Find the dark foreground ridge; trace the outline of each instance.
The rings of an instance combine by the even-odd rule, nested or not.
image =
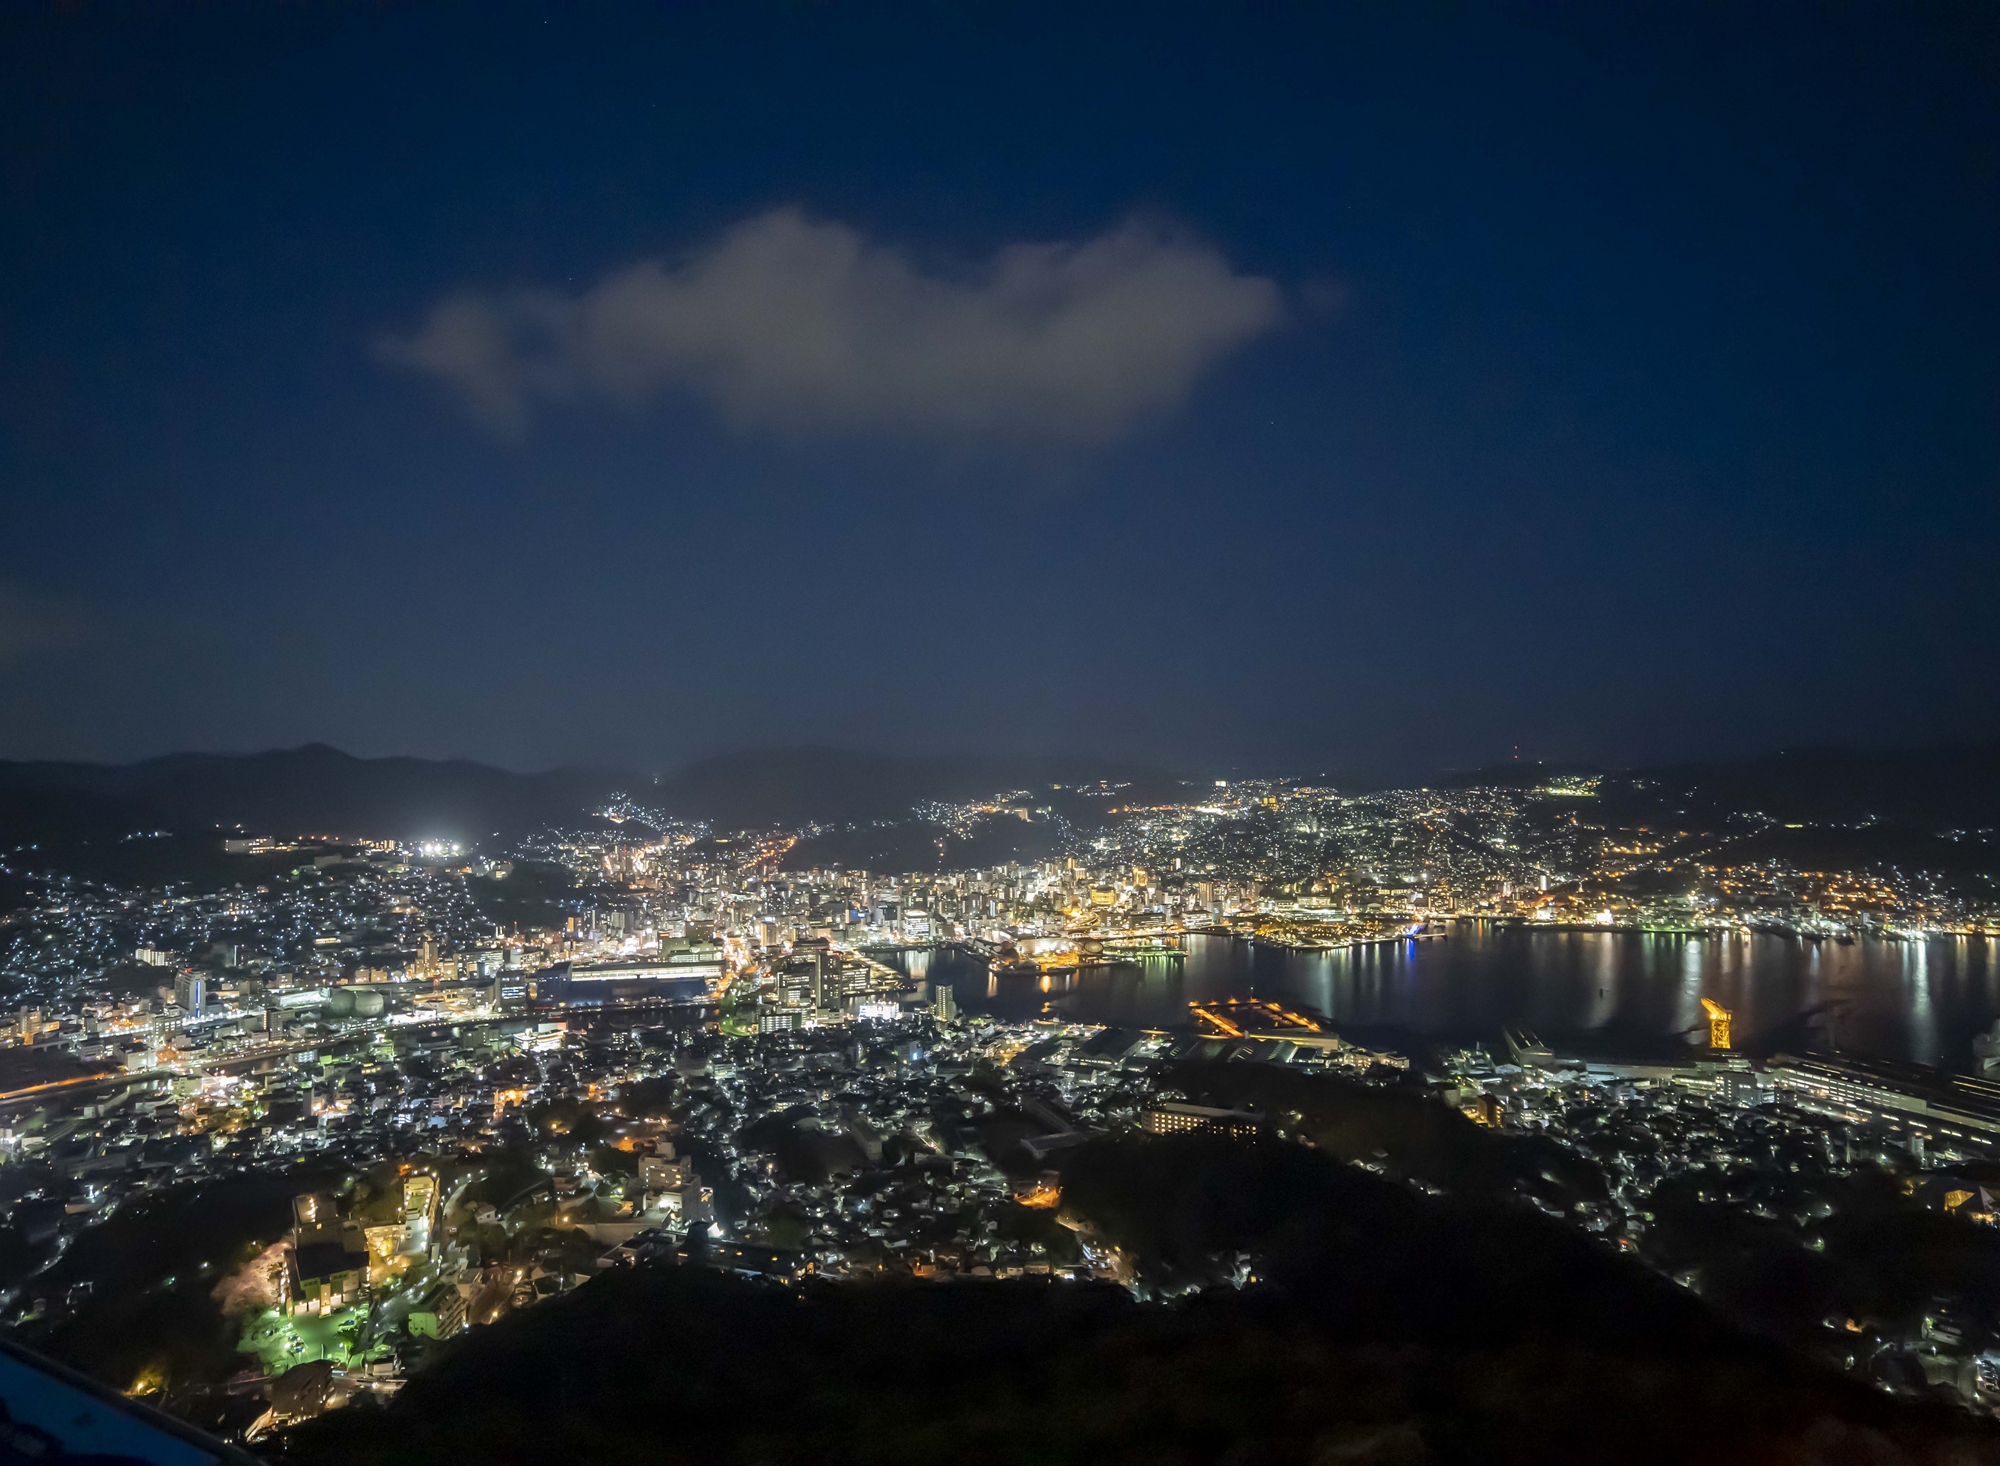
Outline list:
[[[1063,1165],[1063,1221],[1121,1249],[1151,1302],[1113,1284],[971,1281],[776,1286],[685,1264],[614,1268],[563,1299],[457,1340],[382,1411],[358,1406],[297,1428],[274,1454],[310,1466],[379,1466],[445,1460],[498,1463],[867,1461],[872,1462],[1623,1462],[1962,1463],[2000,1459],[2000,1440],[1990,1426],[1942,1405],[1899,1401],[1827,1373],[1728,1325],[1698,1300],[1624,1258],[1516,1205],[1434,1200],[1295,1143],[1135,1137],[1083,1146]],[[1253,1255],[1257,1276],[1241,1289],[1219,1282]]]

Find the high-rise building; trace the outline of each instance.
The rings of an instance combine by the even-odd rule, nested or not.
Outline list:
[[[957,1015],[954,987],[950,985],[940,985],[935,990],[933,1011],[938,1020],[948,1022],[954,1020]]]
[[[196,972],[182,972],[176,977],[175,992],[177,1005],[189,1014],[199,1014],[205,1005],[206,991],[206,980],[203,974]]]
[[[686,1158],[678,1157],[672,1144],[663,1140],[656,1143],[656,1154],[639,1159],[639,1175],[642,1186],[648,1190],[663,1190],[682,1191],[694,1181],[690,1162]]]
[[[324,1314],[363,1300],[370,1257],[361,1227],[342,1221],[334,1197],[323,1192],[296,1196],[293,1201],[294,1228],[290,1246],[286,1250],[287,1312]]]
[[[294,1196],[292,1204],[294,1221],[294,1244],[303,1247],[342,1242],[343,1225],[336,1200],[328,1193],[309,1193]]]

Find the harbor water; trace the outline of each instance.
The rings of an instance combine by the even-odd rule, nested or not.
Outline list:
[[[1963,1070],[1973,1067],[1972,1038],[2000,1017],[2000,941],[1979,937],[1835,942],[1757,933],[1681,934],[1536,929],[1466,920],[1445,927],[1442,937],[1304,953],[1240,937],[1188,936],[1181,956],[1122,961],[1047,976],[995,974],[977,956],[957,948],[905,950],[895,960],[910,976],[952,985],[960,1010],[1020,1020],[1041,1016],[1152,1028],[1185,1025],[1190,1002],[1251,994],[1324,1013],[1344,1029],[1390,1044],[1494,1042],[1505,1025],[1529,1027],[1550,1043],[1604,1056],[1658,1054],[1707,1041],[1701,999],[1710,998],[1733,1012],[1737,1046],[1752,1052],[1830,1048]]]

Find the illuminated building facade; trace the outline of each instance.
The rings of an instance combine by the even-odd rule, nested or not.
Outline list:
[[[1264,1116],[1256,1112],[1222,1109],[1179,1103],[1164,1103],[1149,1108],[1145,1114],[1145,1129],[1156,1135],[1199,1134],[1241,1139],[1255,1137],[1264,1127]]]

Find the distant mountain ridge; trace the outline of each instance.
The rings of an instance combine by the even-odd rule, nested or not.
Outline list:
[[[1848,824],[1876,822],[1936,831],[1982,829],[2000,825],[2000,739],[1899,749],[1861,749],[1826,746],[1780,750],[1743,759],[1718,759],[1616,769],[1580,763],[1505,763],[1441,774],[1437,784],[1445,788],[1531,787],[1566,778],[1598,776],[1606,814],[1645,817],[1670,811],[1700,820],[1719,821],[1734,813],[1761,813],[1779,821]]]
[[[321,743],[243,755],[184,753],[123,765],[58,762],[0,763],[0,830],[17,842],[99,837],[152,827],[187,832],[239,826],[254,834],[326,833],[354,837],[472,840],[576,819],[585,809],[636,780],[633,774],[569,769],[524,775],[465,760],[436,761],[404,757],[360,759]]]
[[[972,800],[1019,788],[1044,793],[1050,785],[1106,780],[1130,786],[1140,798],[1158,799],[1182,787],[1173,775],[1104,758],[883,755],[820,747],[753,750],[699,760],[664,778],[627,770],[560,769],[526,775],[466,760],[438,761],[407,757],[359,758],[323,744],[248,754],[177,753],[127,765],[0,761],[0,845],[116,838],[135,830],[159,828],[186,834],[239,827],[252,834],[323,833],[359,837],[471,841],[554,825],[575,825],[618,792],[677,816],[737,828],[902,818],[919,802]]]
[[[1783,750],[1743,760],[1689,762],[1630,771],[1652,788],[1634,790],[1635,795],[1649,794],[1698,814],[1757,811],[1779,820],[1854,824],[1872,821],[1907,825],[1931,830],[1980,829],[2000,825],[2000,739],[1905,749],[1875,750],[1823,747]]]
[[[1019,789],[1046,796],[1052,785],[1072,786],[1102,781],[1130,786],[1132,799],[1151,800],[1180,795],[1184,781],[1168,771],[1120,760],[1082,756],[885,755],[825,747],[757,749],[702,759],[651,786],[649,793],[633,797],[682,816],[743,828],[817,821],[838,823],[900,818],[924,801],[963,802]]]
[[[891,755],[822,747],[767,748],[704,758],[663,776],[613,769],[559,769],[526,775],[466,760],[355,757],[323,744],[248,754],[174,754],[127,765],[0,761],[0,845],[110,838],[157,827],[189,834],[237,826],[257,834],[323,833],[384,838],[477,840],[581,821],[620,790],[643,805],[728,828],[895,820],[925,801],[961,802],[1022,789],[1071,813],[1102,814],[1114,801],[1079,797],[1074,787],[1103,781],[1120,786],[1118,804],[1186,799],[1189,786],[1174,772],[1120,759],[1087,756]],[[1577,773],[1601,772],[1603,815],[1642,821],[1667,815],[1719,823],[1730,813],[1756,810],[1780,821],[1893,824],[1934,831],[2000,826],[2000,740],[1903,750],[1801,749],[1760,756],[1612,771],[1513,763],[1440,776],[1436,786],[1519,785]]]

